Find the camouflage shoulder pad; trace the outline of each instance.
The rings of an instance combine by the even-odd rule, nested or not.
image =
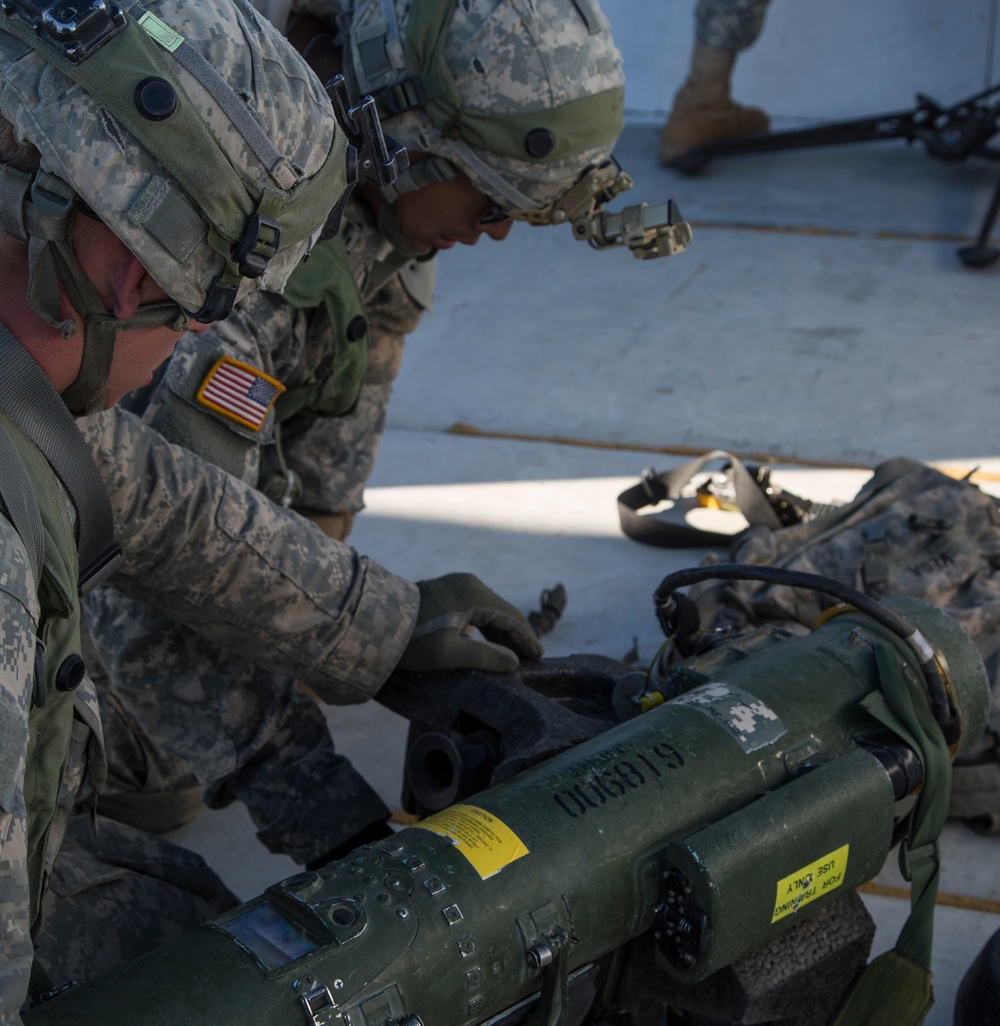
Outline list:
[[[315,246],[308,260],[294,271],[281,296],[295,308],[326,311],[331,335],[331,350],[323,364],[323,374],[307,385],[284,393],[275,404],[277,419],[280,423],[303,411],[323,416],[342,416],[356,407],[367,366],[368,323],[362,298],[348,262],[346,245],[340,236]]]

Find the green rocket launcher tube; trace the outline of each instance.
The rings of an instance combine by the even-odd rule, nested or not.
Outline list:
[[[913,688],[924,683],[910,648],[869,616],[847,611],[800,638],[770,631],[683,666],[684,693],[508,781],[327,867],[286,879],[247,904],[112,974],[61,994],[24,1015],[25,1024],[164,1026],[386,1026],[458,1026],[483,1023],[541,996],[531,1024],[560,1022],[573,974],[647,930],[655,933],[661,970],[683,980],[700,980],[876,875],[905,824],[906,795],[920,787],[920,767],[902,738],[889,734],[861,703],[881,688],[879,674],[888,650]],[[953,620],[934,607],[910,598],[890,601],[931,643],[948,682],[950,703],[962,730],[956,749],[969,746],[985,728],[990,693],[979,653]]]

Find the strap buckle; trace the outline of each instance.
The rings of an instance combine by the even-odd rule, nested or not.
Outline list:
[[[394,116],[418,108],[426,107],[427,99],[427,93],[424,85],[418,76],[412,75],[397,82],[375,91],[374,98],[381,108],[381,112],[389,116]]]
[[[639,483],[648,500],[648,505],[655,505],[669,497],[663,481],[658,479],[657,471],[652,466],[643,468]]]
[[[940,853],[939,840],[935,840],[912,849],[908,847],[905,841],[900,845],[899,856],[899,862],[900,870],[905,880],[911,881],[913,877],[913,870],[926,860],[933,859],[935,863],[940,864]]]
[[[105,581],[117,571],[123,561],[123,551],[120,544],[114,542],[85,568],[80,571],[78,586],[78,592],[81,596],[85,595]]]
[[[278,252],[281,235],[280,227],[277,222],[263,214],[256,212],[247,219],[242,237],[232,250],[232,257],[243,277],[257,279],[264,273],[270,260]]]

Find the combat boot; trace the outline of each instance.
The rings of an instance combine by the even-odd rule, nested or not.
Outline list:
[[[763,110],[734,103],[730,96],[730,80],[736,54],[730,51],[717,49],[696,41],[688,76],[675,96],[672,110],[661,132],[658,157],[662,163],[668,164],[687,151],[709,142],[764,133],[769,130],[770,119]]]

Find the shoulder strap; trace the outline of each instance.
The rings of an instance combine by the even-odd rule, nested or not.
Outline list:
[[[918,754],[923,771],[923,784],[910,819],[909,832],[900,845],[900,869],[911,885],[911,911],[893,949],[873,960],[855,981],[831,1026],[921,1026],[934,1000],[931,978],[931,958],[934,907],[940,876],[939,838],[946,816],[951,780],[951,762],[947,743],[920,688],[902,673],[898,659],[891,655],[884,643],[874,646],[882,690],[870,694],[862,703],[870,715],[884,724]]]
[[[41,517],[37,501],[30,479],[13,442],[5,427],[0,422],[0,500],[6,508],[11,523],[25,546],[34,581],[39,583],[44,557],[44,538]]]
[[[40,368],[5,326],[0,322],[0,359],[5,371],[0,377],[0,407],[43,454],[69,493],[77,513],[77,542],[81,569],[79,591],[84,594],[111,575],[121,563],[122,552],[114,537],[114,521],[109,498],[92,456],[70,413]]]
[[[368,344],[368,326],[361,294],[348,264],[346,246],[341,235],[315,246],[307,262],[299,265],[290,277],[282,296],[284,301],[299,309],[326,308],[336,351],[314,383],[287,390],[276,399],[274,408],[277,422],[281,423],[303,411],[319,416],[341,416],[351,412],[357,404],[367,368]]]
[[[667,548],[729,544],[734,539],[732,535],[698,529],[682,523],[671,523],[657,518],[655,514],[640,515],[639,510],[679,496],[684,486],[709,463],[716,460],[727,460],[731,467],[738,507],[751,526],[760,525],[775,529],[782,526],[780,519],[752,474],[738,458],[722,450],[713,451],[658,475],[651,470],[644,472],[641,482],[622,492],[618,498],[620,524],[625,535],[643,543]]]

